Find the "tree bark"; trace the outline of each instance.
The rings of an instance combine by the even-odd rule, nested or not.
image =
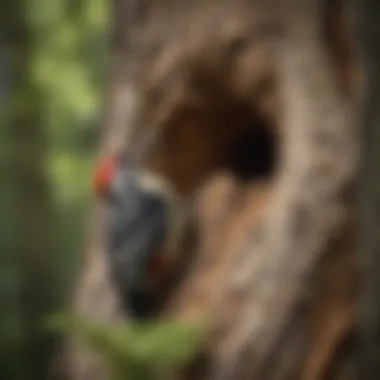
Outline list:
[[[355,123],[355,107],[339,89],[332,65],[329,61],[328,51],[320,37],[319,1],[288,1],[284,10],[286,17],[286,33],[278,42],[279,81],[284,108],[282,120],[286,140],[280,176],[273,188],[273,193],[264,220],[260,221],[251,216],[246,233],[236,247],[232,246],[233,253],[217,255],[230,257],[226,272],[218,278],[213,289],[206,285],[203,292],[207,292],[205,304],[212,305],[216,328],[209,368],[197,374],[197,378],[218,379],[323,379],[336,378],[341,358],[342,345],[350,336],[354,322],[353,315],[357,286],[354,250],[355,238],[355,219],[352,194],[356,166],[357,130]],[[185,292],[177,296],[181,301],[175,313],[181,316],[188,300],[194,300]],[[252,212],[258,205],[250,199],[245,207]],[[190,283],[197,284],[201,276],[196,272]]]
[[[195,253],[196,263],[167,306],[166,313],[183,320],[196,315],[211,315],[215,329],[206,360],[199,366],[194,366],[183,377],[202,379],[253,379],[272,380],[299,379],[304,380],[337,379],[342,375],[347,355],[347,343],[351,340],[354,322],[354,308],[358,287],[355,261],[356,225],[357,221],[353,204],[353,187],[356,177],[357,143],[356,108],[354,103],[340,87],[331,54],[321,33],[323,17],[320,0],[288,0],[275,2],[280,32],[274,40],[277,66],[278,92],[282,112],[279,116],[281,128],[284,132],[284,147],[279,175],[275,183],[254,184],[239,191],[240,185],[229,182],[219,183],[217,192],[231,201],[232,208],[226,209],[223,218],[226,222],[214,224],[216,238],[208,239],[207,227],[216,222],[205,217],[203,246]],[[130,39],[128,43],[120,36],[115,52],[109,89],[108,115],[105,150],[125,149],[118,143],[127,141],[128,119],[133,117],[134,95],[130,82],[136,62],[132,60],[126,67],[126,58],[134,55]],[[121,318],[118,301],[108,278],[97,232],[90,236],[90,244],[78,290],[76,308],[80,313],[116,324]],[[82,352],[75,352],[72,380],[105,379],[95,359]],[[215,199],[200,206],[208,215],[215,216],[212,206],[217,208],[216,191],[210,197]],[[115,9],[123,4],[121,0],[114,3]],[[274,7],[258,1],[258,6]],[[119,34],[125,29],[116,27]]]

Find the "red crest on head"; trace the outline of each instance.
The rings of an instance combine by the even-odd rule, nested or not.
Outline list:
[[[106,156],[101,158],[95,169],[93,179],[93,190],[97,196],[102,197],[106,194],[110,187],[110,185],[114,177],[116,171],[117,163],[117,159],[113,156]]]

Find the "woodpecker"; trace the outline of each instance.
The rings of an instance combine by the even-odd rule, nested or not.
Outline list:
[[[139,171],[134,169],[124,160],[117,157],[108,156],[101,158],[95,170],[93,187],[96,194],[102,201],[105,206],[104,226],[106,251],[111,276],[119,292],[125,309],[131,317],[140,318],[151,317],[157,311],[161,289],[165,286],[171,270],[169,257],[166,246],[170,216],[167,198],[161,188],[144,185]]]

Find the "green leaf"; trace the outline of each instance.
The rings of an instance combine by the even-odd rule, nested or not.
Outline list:
[[[142,325],[137,328],[136,333],[136,340],[133,349],[138,357],[156,367],[166,369],[175,366],[183,364],[192,359],[207,336],[205,327],[201,324],[191,324],[187,325],[182,323],[165,321],[147,325]]]
[[[145,380],[162,378],[158,376],[167,377],[171,371],[193,359],[200,349],[207,338],[206,323],[185,324],[172,321],[162,321],[140,322],[111,326],[93,322],[81,317],[65,315],[59,315],[50,319],[48,325],[50,329],[58,330],[72,334],[102,355],[108,364],[112,380],[138,379]]]

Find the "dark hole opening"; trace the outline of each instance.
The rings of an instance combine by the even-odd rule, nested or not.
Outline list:
[[[271,178],[275,171],[277,159],[277,138],[274,129],[262,122],[255,122],[248,125],[244,130],[231,144],[229,154],[227,165],[227,169],[241,181],[246,181],[261,180]]]

